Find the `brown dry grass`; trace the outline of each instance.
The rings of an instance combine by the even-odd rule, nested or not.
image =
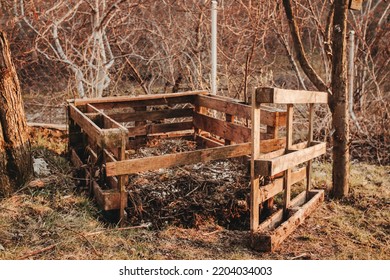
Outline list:
[[[45,178],[41,178],[44,184],[31,184],[9,198],[0,201],[0,259],[181,259],[390,259],[390,166],[378,166],[362,163],[354,163],[351,167],[352,174],[351,183],[351,195],[346,199],[339,201],[326,200],[274,253],[260,253],[252,251],[247,244],[248,231],[229,231],[211,221],[206,221],[197,229],[187,229],[171,226],[159,231],[151,230],[145,228],[120,230],[114,225],[108,225],[100,220],[100,214],[92,201],[85,195],[77,191],[73,183],[72,170],[67,161],[52,152],[41,148],[34,152],[40,156],[45,158],[49,164],[52,174]],[[326,189],[330,184],[330,163],[315,163],[314,186]]]

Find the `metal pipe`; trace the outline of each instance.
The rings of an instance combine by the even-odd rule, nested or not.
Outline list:
[[[214,1],[211,1],[211,50],[211,94],[216,95],[217,93],[217,40],[217,6],[218,2],[216,0],[212,0]]]
[[[349,33],[349,53],[348,70],[348,74],[349,88],[348,86],[349,92],[349,111],[351,118],[354,122],[356,125],[360,133],[362,133],[362,130],[358,122],[355,114],[353,110],[353,106],[354,100],[353,102],[354,82],[354,71],[355,67],[354,63],[355,45],[355,33],[352,29]]]

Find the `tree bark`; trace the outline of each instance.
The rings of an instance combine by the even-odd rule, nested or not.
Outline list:
[[[347,97],[348,96],[347,69],[347,26],[348,4],[348,0],[335,0],[334,5],[333,35],[332,42],[332,51],[333,55],[332,66],[332,78],[331,82],[332,94],[329,106],[332,112],[332,122],[334,131],[333,138],[333,165],[332,178],[333,186],[331,194],[333,197],[338,198],[348,195],[349,189],[349,164],[350,160],[349,149],[350,134],[349,127],[349,117]]]
[[[331,195],[336,198],[341,198],[349,193],[349,165],[350,161],[349,148],[349,116],[347,98],[348,94],[347,81],[347,41],[346,43],[347,30],[348,0],[335,0],[331,8],[335,10],[330,12],[328,19],[328,23],[333,28],[326,34],[332,33],[332,64],[331,87],[332,94],[329,97],[329,107],[332,113],[332,122],[334,130],[333,137],[333,156],[332,179],[333,185]],[[319,91],[327,91],[327,86],[313,69],[307,59],[299,33],[298,27],[291,6],[291,0],[283,0],[283,4],[293,40],[298,60],[304,72]]]
[[[8,42],[5,34],[0,30],[0,169],[0,196],[6,195],[24,183],[32,175],[32,165],[31,150],[28,131],[19,82],[15,68],[11,59],[10,50]]]

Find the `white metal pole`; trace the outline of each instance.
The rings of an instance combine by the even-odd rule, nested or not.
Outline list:
[[[349,112],[352,120],[353,120],[357,127],[360,133],[361,132],[362,134],[362,130],[357,119],[353,109],[353,102],[354,82],[354,70],[355,66],[354,62],[355,44],[355,33],[352,29],[349,33],[349,53],[348,70],[348,74],[349,86],[348,84],[349,92]]]
[[[211,1],[212,5],[211,10],[211,23],[212,21],[211,30],[211,94],[216,95],[217,93],[217,6],[218,2],[216,0],[212,0],[214,1]]]

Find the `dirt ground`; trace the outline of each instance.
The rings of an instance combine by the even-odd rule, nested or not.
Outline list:
[[[300,227],[289,236],[274,253],[262,253],[253,251],[248,245],[249,235],[245,222],[247,218],[243,215],[240,219],[242,226],[230,226],[227,219],[216,219],[217,215],[202,215],[204,209],[199,209],[198,215],[199,219],[187,224],[180,219],[168,219],[166,223],[161,223],[166,212],[162,211],[158,212],[158,223],[152,224],[150,219],[129,219],[129,223],[122,228],[106,222],[92,200],[76,186],[73,170],[66,158],[59,155],[65,151],[66,140],[61,133],[41,129],[32,131],[35,158],[41,158],[46,161],[49,172],[34,179],[9,198],[0,200],[0,259],[248,259],[390,259],[390,167],[353,162],[351,168],[351,192],[349,197],[339,201],[327,199]],[[185,190],[189,197],[197,192],[203,192],[218,189],[221,194],[225,184],[225,190],[237,184],[236,180],[216,178],[219,183],[196,188],[197,184],[201,186],[200,178],[210,180],[205,170],[225,167],[220,164],[203,167],[203,175],[190,176],[183,170],[180,178],[182,186],[187,180],[194,188]],[[328,189],[331,183],[330,179],[331,167],[328,162],[316,162],[314,166],[314,187]],[[227,209],[233,209],[232,198],[222,196],[217,204],[208,204]],[[225,213],[223,209],[209,213]],[[175,200],[180,199],[179,194],[175,194]],[[153,217],[157,212],[147,214]],[[184,206],[188,201],[181,200]],[[210,200],[216,199],[212,194]]]

